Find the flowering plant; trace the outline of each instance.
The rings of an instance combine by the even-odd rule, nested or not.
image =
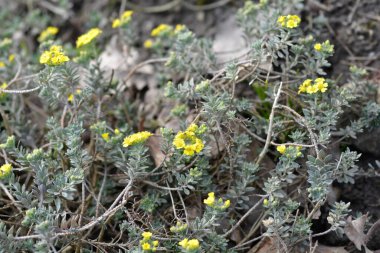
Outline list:
[[[146,14],[183,8],[202,13],[228,1],[195,6],[188,1],[173,1],[169,4],[147,8],[123,1],[108,4],[112,7],[86,17],[85,21],[69,15],[83,4],[58,1],[56,7],[44,2],[36,4],[50,10],[54,18],[40,11],[29,13],[23,22],[12,19],[18,27],[6,24],[0,32],[0,157],[0,252],[115,252],[122,251],[135,253],[154,252],[198,253],[213,252],[249,252],[260,241],[277,252],[317,251],[317,241],[325,235],[346,233],[352,224],[346,218],[350,212],[350,205],[332,197],[334,184],[353,184],[359,175],[370,175],[356,165],[361,155],[349,146],[360,132],[380,126],[380,107],[375,100],[374,86],[366,77],[367,71],[353,65],[345,82],[330,73],[330,58],[339,47],[321,36],[319,32],[306,29],[321,21],[301,17],[302,5],[296,0],[255,1],[236,1],[231,6],[239,5],[236,16],[239,31],[244,33],[244,52],[224,62],[214,50],[212,37],[203,38],[184,24],[145,23]],[[329,224],[320,231],[312,224]],[[26,29],[24,36],[19,36],[17,29]],[[359,245],[366,247],[369,236]],[[29,5],[19,9],[29,11]],[[86,22],[81,27],[75,22]],[[138,57],[149,57],[144,62]],[[27,49],[29,43],[36,44]]]

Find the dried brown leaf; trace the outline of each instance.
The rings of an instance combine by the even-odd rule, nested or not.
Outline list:
[[[154,161],[156,166],[159,166],[164,161],[165,157],[164,153],[161,151],[161,147],[162,137],[160,136],[151,136],[148,140],[146,144],[149,148],[150,153],[153,158]]]
[[[366,214],[353,221],[351,216],[348,217],[346,227],[345,225],[344,231],[347,236],[355,245],[358,250],[361,250],[362,246],[366,247],[365,246],[365,240],[366,236],[364,233],[364,226],[367,219],[368,214]]]
[[[259,243],[252,248],[250,249],[248,253],[263,253],[276,252],[276,247],[275,247],[273,238],[268,237],[264,237]]]

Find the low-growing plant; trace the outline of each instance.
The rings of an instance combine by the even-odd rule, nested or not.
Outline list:
[[[124,10],[98,27],[91,27],[72,44],[60,40],[60,29],[49,25],[50,19],[43,21],[37,40],[40,44],[36,54],[20,50],[22,46],[7,38],[14,30],[6,29],[0,33],[0,77],[1,149],[2,165],[0,169],[0,252],[187,252],[242,252],[260,238],[270,237],[277,252],[294,252],[297,247],[313,247],[315,238],[333,231],[342,234],[350,208],[349,203],[327,201],[333,181],[353,184],[359,169],[356,164],[361,155],[345,147],[338,153],[332,153],[329,147],[348,138],[356,138],[358,133],[379,125],[380,105],[366,99],[374,94],[374,89],[365,78],[366,72],[356,66],[352,66],[349,85],[341,85],[340,81],[329,78],[326,69],[335,49],[329,40],[322,41],[311,34],[304,34],[300,28],[305,21],[300,18],[301,4],[297,1],[246,1],[237,13],[237,20],[248,43],[245,54],[224,64],[219,64],[210,39],[199,38],[184,25],[161,24],[154,28],[143,45],[154,57],[130,69],[127,79],[138,69],[147,64],[164,63],[156,67],[162,102],[173,106],[168,119],[177,123],[177,129],[153,120],[146,122],[131,88],[101,67],[101,53],[111,32],[122,43],[131,47],[136,45],[137,26],[134,22],[136,11]],[[312,225],[322,206],[328,206],[329,212],[325,218],[331,228],[321,233],[313,232]],[[256,224],[247,230],[247,220],[253,216]],[[275,160],[273,166],[267,160]]]

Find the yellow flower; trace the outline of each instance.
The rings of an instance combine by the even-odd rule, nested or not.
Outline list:
[[[286,151],[286,146],[284,145],[279,145],[281,146],[277,146],[277,151],[282,154],[284,154]]]
[[[149,39],[145,40],[144,44],[144,48],[147,48],[148,49],[152,47],[153,45],[153,41]]]
[[[161,24],[155,28],[151,31],[151,35],[152,37],[156,37],[172,30],[172,27],[166,24]]]
[[[195,132],[198,130],[198,126],[196,124],[192,123],[193,124],[190,124],[186,130],[186,131]]]
[[[307,87],[309,87],[311,85],[312,81],[311,79],[306,79],[299,87],[298,95],[299,94],[302,92],[306,92],[307,91]]]
[[[61,65],[66,62],[69,61],[69,57],[65,55],[61,46],[54,45],[50,47],[49,51],[44,51],[40,57],[40,63],[43,64],[50,66],[57,66]]]
[[[153,240],[153,246],[156,247],[160,244],[159,243],[156,239],[154,242]]]
[[[41,42],[42,42],[55,35],[59,32],[59,29],[56,27],[51,26],[47,27],[44,31],[42,31],[38,38],[38,41]]]
[[[74,99],[74,94],[69,94],[68,99],[67,98],[68,102],[72,102]]]
[[[131,146],[136,144],[141,143],[148,139],[149,137],[153,135],[152,133],[145,131],[141,132],[139,132],[126,137],[123,142],[123,147],[126,147]]]
[[[321,51],[322,49],[322,44],[321,43],[317,43],[314,45],[314,49],[317,51]]]
[[[289,28],[294,28],[298,26],[301,21],[300,17],[299,17],[296,15],[291,15],[289,16],[288,14],[286,27]]]
[[[299,89],[298,93],[305,92],[309,94],[313,94],[318,92],[319,91],[323,93],[326,92],[328,85],[324,78],[316,78],[313,85],[310,84],[312,84],[312,80],[310,79],[305,80],[299,87]]]
[[[117,19],[114,19],[112,23],[112,28],[116,28],[121,26],[121,21],[118,17]]]
[[[120,18],[118,18],[114,19],[112,24],[112,28],[116,28],[122,26],[126,24],[131,20],[131,16],[133,15],[133,11],[127,10],[129,11],[126,11],[122,14]]]
[[[119,135],[120,133],[120,131],[117,127],[114,131],[115,135]]]
[[[323,93],[327,90],[328,84],[326,83],[324,78],[318,78],[314,80],[314,84],[315,83],[314,85],[318,88],[317,89]]]
[[[286,16],[281,16],[277,19],[277,23],[278,23],[282,26],[284,26],[282,27],[286,26]]]
[[[176,149],[184,149],[183,155],[184,154],[189,156],[193,156],[195,153],[199,153],[204,147],[204,145],[201,139],[197,137],[196,136],[195,132],[198,130],[198,126],[195,124],[191,124],[186,130],[185,132],[179,131],[175,137],[173,141],[173,145],[174,145]]]
[[[101,135],[104,141],[105,140],[107,143],[109,141],[110,137],[109,138],[109,133],[102,133]]]
[[[2,61],[0,61],[0,68],[1,68],[5,67],[5,63]]]
[[[309,94],[313,94],[318,92],[318,86],[314,85],[307,87],[306,92]]]
[[[121,17],[122,20],[127,20],[133,15],[133,11],[129,10],[128,10],[124,12],[123,13]]]
[[[74,94],[69,94],[68,99],[66,99],[70,102],[72,102],[74,99]],[[80,89],[76,89],[75,93],[79,95],[79,93],[80,95],[82,91]]]
[[[321,78],[316,78],[314,81],[315,84],[321,83],[325,82],[325,78],[319,77]]]
[[[5,164],[1,166],[0,169],[0,179],[4,178],[10,174],[12,169],[12,165],[10,164]]]
[[[15,55],[14,54],[10,54],[8,58],[8,60],[11,64],[14,60],[15,58]]]
[[[187,27],[185,25],[181,24],[177,24],[175,27],[174,32],[177,33],[185,29]]]
[[[192,239],[188,241],[187,250],[194,250],[199,249],[199,241],[196,239]]]
[[[286,16],[281,16],[277,19],[277,23],[278,23],[283,27],[291,29],[297,27],[301,21],[300,17],[296,15],[288,15]]]
[[[329,40],[326,40],[326,41],[321,44],[322,43],[317,43],[314,45],[314,49],[319,52],[321,52],[330,53],[330,54],[334,52],[334,45],[331,45]]]
[[[206,204],[208,206],[221,211],[226,209],[230,206],[231,202],[230,200],[226,200],[223,204],[223,199],[221,198],[220,197],[218,201],[215,201],[215,196],[214,192],[210,192],[209,194],[208,192],[208,198],[206,199],[204,199],[204,204]]]
[[[147,243],[143,243],[142,245],[142,249],[146,251],[150,250],[151,249],[151,245],[150,244],[146,242]]]
[[[179,242],[179,245],[183,247],[182,248],[186,249],[188,244],[188,240],[189,242],[188,238],[184,238],[183,240]]]
[[[102,32],[103,31],[98,28],[92,28],[86,33],[78,37],[77,41],[76,42],[76,47],[79,48],[86,45],[90,43],[97,37],[102,33]]]
[[[224,203],[224,206],[223,204],[222,209],[227,209],[230,205],[231,204],[230,200],[226,200]]]
[[[204,204],[205,204],[211,207],[213,207],[215,202],[215,194],[214,192],[210,192],[209,194],[208,192],[208,198],[203,200]]]
[[[268,199],[264,199],[263,204],[264,206],[268,206],[269,202]]]
[[[142,236],[144,240],[149,240],[151,238],[152,234],[151,232],[144,232],[143,231]]]
[[[199,241],[197,239],[193,239],[189,240],[190,239],[186,238],[184,239],[180,242],[179,243],[180,246],[184,249],[188,251],[195,250],[199,249],[200,245],[199,246]]]

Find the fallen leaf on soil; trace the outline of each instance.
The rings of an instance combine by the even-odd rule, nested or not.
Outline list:
[[[367,219],[368,214],[366,214],[353,221],[351,216],[348,217],[346,227],[345,225],[344,231],[347,236],[355,245],[358,250],[362,250],[361,249],[363,245],[366,249],[365,242],[366,236],[363,231],[364,231],[364,226]]]
[[[161,150],[161,145],[162,137],[160,136],[151,136],[146,143],[149,148],[150,153],[153,158],[154,162],[155,162],[155,166],[159,166],[164,161],[165,157],[164,153]]]
[[[231,233],[230,238],[230,240],[236,243],[238,243],[242,241],[243,237],[242,232],[240,230],[236,229]]]

